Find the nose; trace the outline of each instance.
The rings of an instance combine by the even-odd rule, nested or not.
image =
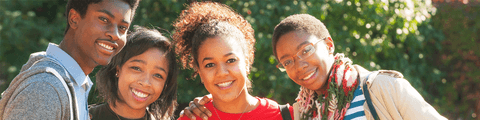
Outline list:
[[[109,27],[107,31],[106,30],[106,34],[109,38],[110,36],[110,40],[112,41],[116,41],[119,40],[120,36],[120,34],[117,26],[119,25],[113,24],[108,26]]]
[[[222,64],[218,64],[220,65],[217,65],[216,76],[220,78],[225,76],[229,74],[228,69],[228,67]]]
[[[152,77],[147,76],[149,75],[143,75],[146,77],[142,77],[138,79],[140,80],[136,81],[142,86],[146,87],[151,86],[150,79],[152,79]]]
[[[299,71],[301,71],[307,67],[308,65],[308,63],[307,62],[302,60],[303,59],[296,59],[294,62],[295,69]]]

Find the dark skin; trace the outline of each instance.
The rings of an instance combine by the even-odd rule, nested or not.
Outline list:
[[[96,66],[102,65],[106,65],[114,55],[118,53],[124,46],[126,41],[128,27],[130,26],[132,14],[130,6],[126,3],[122,1],[109,0],[105,0],[96,4],[90,4],[84,17],[82,18],[76,10],[72,9],[69,10],[68,23],[70,27],[59,46],[64,51],[68,54],[78,63],[85,75],[90,74]]]

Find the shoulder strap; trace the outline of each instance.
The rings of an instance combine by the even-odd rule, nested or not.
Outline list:
[[[373,105],[371,101],[371,98],[369,93],[367,84],[366,84],[367,82],[365,81],[363,85],[363,91],[365,99],[367,103],[368,107],[369,108],[371,113],[375,120],[379,120],[379,118]],[[371,75],[369,74],[366,78],[368,81],[368,77]]]
[[[291,120],[291,115],[289,109],[289,104],[284,104],[286,105],[279,105],[279,107],[283,120]]]
[[[62,77],[60,73],[58,73],[55,69],[48,67],[47,66],[46,72],[48,72],[52,74],[58,78],[61,82],[65,89],[69,98],[70,108],[70,119],[73,120],[77,120],[79,119],[76,111],[76,105],[77,101],[76,100],[76,96],[73,87],[73,83],[69,82],[65,82],[67,81]],[[65,68],[61,65],[55,60],[51,58],[46,57],[42,59],[37,62],[44,61],[48,61],[53,63],[57,65],[62,68],[64,72],[68,75],[69,75]]]

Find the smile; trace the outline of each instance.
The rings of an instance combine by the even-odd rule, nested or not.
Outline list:
[[[227,89],[228,88],[233,84],[234,80],[232,81],[224,82],[216,84],[219,88],[220,86],[220,89]]]
[[[141,98],[139,99],[145,98],[149,95],[148,94],[138,91],[134,89],[131,90],[136,97]]]
[[[114,48],[115,47],[102,43],[97,43],[104,48],[109,50],[113,50]]]
[[[314,70],[314,71],[303,78],[302,80],[308,80],[309,79],[316,73],[317,69]]]

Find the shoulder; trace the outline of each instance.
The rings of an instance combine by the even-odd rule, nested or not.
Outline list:
[[[259,107],[262,107],[268,110],[274,110],[272,109],[278,110],[279,108],[278,109],[279,104],[275,101],[267,98],[258,98],[257,96],[257,100],[258,99],[260,103]]]
[[[371,85],[372,85],[379,86],[377,85],[386,86],[390,86],[392,87],[401,85],[410,84],[404,77],[400,72],[392,70],[381,70],[373,72],[372,73],[372,79],[369,79]]]
[[[21,119],[30,117],[43,118],[54,118],[54,119],[67,117],[70,112],[66,112],[69,110],[69,101],[67,92],[64,89],[62,83],[50,82],[53,81],[58,81],[56,77],[53,77],[47,73],[40,73],[27,78],[22,84],[21,83],[18,87],[14,92],[14,94],[9,98],[8,103],[5,110],[5,115],[8,116]]]

